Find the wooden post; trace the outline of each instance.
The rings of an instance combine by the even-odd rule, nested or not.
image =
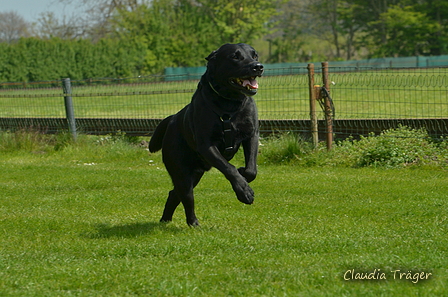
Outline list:
[[[333,137],[333,123],[332,116],[333,118],[331,102],[329,97],[325,95],[325,102],[324,100],[326,127],[326,136],[327,150],[331,150],[332,149]],[[322,73],[323,85],[328,92],[329,94],[330,90],[330,86],[328,70],[328,62],[322,62]]]
[[[314,85],[314,64],[310,63],[307,68],[308,69],[309,89],[310,110],[310,114],[311,124],[310,130],[312,138],[313,145],[315,149],[317,148],[318,144],[318,125],[316,109],[316,99]]]

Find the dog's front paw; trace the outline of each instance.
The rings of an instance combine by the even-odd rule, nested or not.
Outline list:
[[[250,187],[246,181],[245,181],[236,187],[234,187],[235,192],[239,201],[246,204],[252,204],[254,200],[254,192],[251,187]]]

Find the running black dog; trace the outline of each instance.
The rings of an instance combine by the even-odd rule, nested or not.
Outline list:
[[[252,204],[254,200],[254,193],[248,183],[255,179],[257,172],[257,164],[259,125],[256,105],[251,97],[257,93],[258,85],[256,78],[263,74],[263,66],[258,60],[257,52],[248,44],[239,44],[226,44],[210,54],[207,58],[207,69],[200,81],[190,103],[176,114],[168,117],[162,121],[156,129],[149,143],[149,150],[154,153],[162,148],[163,160],[165,166],[171,177],[174,187],[169,193],[161,221],[166,222],[170,221],[177,206],[182,202],[185,209],[187,224],[194,226],[199,224],[195,214],[193,190],[200,180],[204,173],[214,167],[221,171],[231,184],[239,201],[248,204]],[[244,149],[245,167],[237,169],[229,163],[241,145]]]

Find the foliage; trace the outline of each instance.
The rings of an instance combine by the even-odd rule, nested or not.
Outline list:
[[[448,6],[446,1],[387,0],[382,1],[360,0],[320,0],[314,1],[290,0],[287,5],[307,3],[295,19],[301,18],[304,22],[299,22],[299,28],[303,29],[303,34],[296,36],[298,40],[308,39],[309,34],[316,36],[330,48],[326,54],[328,59],[338,60],[343,59],[350,59],[358,57],[375,57],[425,55],[439,55],[448,53],[447,48],[448,44],[447,23],[444,17],[448,12]],[[290,24],[282,19],[279,30],[284,30]],[[304,24],[308,24],[307,28]]]
[[[208,54],[224,43],[231,42],[251,42],[260,37],[266,32],[265,23],[276,12],[271,1],[266,0],[238,4],[221,1],[212,4],[204,0],[200,3],[186,0],[154,0],[149,7],[143,3],[132,10],[119,9],[113,21],[115,25],[115,33],[96,42],[92,42],[87,39],[68,40],[55,37],[51,38],[23,38],[10,45],[0,43],[2,50],[0,54],[0,81],[38,81],[58,79],[62,77],[69,77],[74,80],[81,79],[107,77],[125,77],[161,73],[165,67],[176,66],[196,66],[203,65]]]
[[[28,130],[21,130],[13,132],[8,131],[0,132],[0,152],[6,153],[23,152],[33,152],[37,154],[44,154],[58,151],[71,144],[73,144],[69,133],[62,132],[54,135],[48,135],[40,133],[36,131]]]
[[[353,0],[365,9],[359,10],[357,22],[361,21],[363,34],[362,39],[362,45],[369,49],[369,57],[423,55],[439,55],[447,53],[447,38],[446,29],[447,23],[441,16],[448,12],[448,4],[444,1],[429,1],[399,0],[390,0],[380,3],[364,0]]]
[[[0,43],[0,81],[14,82],[29,81],[43,81],[56,80],[65,77],[69,77],[73,80],[88,78],[109,77],[127,77],[140,75],[139,68],[142,63],[142,49],[138,44],[119,39],[103,39],[96,44],[82,39],[73,41],[56,38],[47,39],[23,38],[17,42],[10,45]]]
[[[130,136],[120,132],[102,136],[90,136],[82,134],[78,135],[77,141],[74,143],[71,133],[64,131],[57,134],[43,134],[39,132],[30,130],[21,130],[13,132],[7,131],[0,132],[0,152],[8,154],[16,154],[20,155],[27,154],[47,156],[52,156],[59,152],[70,152],[76,154],[84,151],[86,156],[97,155],[115,159],[111,156],[117,156],[124,155],[134,151],[135,147],[139,147],[141,140],[139,137]]]
[[[359,152],[357,166],[379,166],[390,167],[405,166],[415,164],[422,164],[433,161],[437,161],[435,146],[424,129],[415,130],[402,126],[396,129],[393,129],[382,132],[379,136],[362,137],[361,140],[354,144],[354,149]]]
[[[34,30],[36,31],[35,35],[43,39],[48,39],[56,37],[63,39],[76,39],[80,34],[81,36],[84,24],[80,25],[75,18],[68,19],[64,16],[61,20],[59,15],[57,15],[53,12],[45,12],[40,14],[38,21]]]
[[[297,164],[307,166],[335,166],[358,167],[379,167],[390,168],[410,166],[420,166],[425,165],[443,167],[448,167],[448,153],[446,149],[448,144],[445,138],[440,139],[439,142],[432,140],[424,129],[413,129],[403,126],[401,126],[396,129],[387,130],[376,136],[373,134],[367,137],[361,136],[361,139],[355,140],[352,138],[336,143],[332,151],[328,152],[322,142],[316,150],[311,149],[310,143],[289,134],[271,137],[262,142],[263,146],[261,149],[261,162],[268,164],[279,164],[283,163],[292,164]]]
[[[392,168],[432,166],[444,168],[448,168],[448,143],[447,138],[431,139],[424,129],[414,129],[404,126],[400,126],[395,129],[386,130],[379,135],[372,134],[367,137],[362,137],[358,140],[351,138],[336,142],[331,151],[327,151],[325,143],[320,143],[315,150],[309,141],[293,133],[280,133],[261,138],[259,152],[259,164],[270,165],[286,164],[310,167],[319,166],[330,167],[375,167]],[[81,134],[75,144],[72,139],[70,133],[64,132],[53,135],[49,135],[27,130],[12,132],[0,132],[0,152],[6,153],[23,152],[42,154],[52,154],[62,150],[77,151],[81,150],[90,151],[94,154],[102,154],[107,150],[129,151],[136,147],[147,147],[141,137],[130,136],[118,131],[117,133],[101,136],[89,136]],[[236,157],[235,161],[244,165],[244,156],[240,151]]]
[[[384,24],[384,30],[379,37],[378,34],[372,35],[374,43],[379,44],[382,40],[384,33],[386,38],[386,42],[380,46],[376,47],[376,50],[371,53],[375,56],[383,57],[392,56],[409,56],[426,54],[430,54],[432,48],[430,40],[440,31],[440,25],[435,20],[431,20],[425,13],[416,10],[411,6],[399,7],[401,6],[391,6],[388,10],[380,15],[380,20],[372,22],[372,25],[380,24]]]
[[[187,0],[154,0],[150,6],[142,5],[131,11],[123,9],[115,19],[118,36],[122,39],[129,40],[138,40],[142,46],[146,47],[146,59],[144,65],[149,72],[161,72],[164,67],[179,66],[199,66],[204,64],[204,58],[224,43],[236,43],[241,42],[250,43],[266,33],[265,23],[275,12],[273,2],[264,0],[254,2],[201,0],[196,2]]]
[[[19,38],[23,36],[30,36],[28,29],[29,24],[24,20],[24,18],[14,11],[8,12],[0,12],[0,42],[10,43]]]
[[[267,162],[272,164],[289,163],[293,163],[308,154],[312,153],[312,145],[308,142],[304,141],[301,137],[295,134],[291,133],[284,133],[270,136],[266,139],[262,139],[261,144],[260,151],[260,155],[262,158],[262,162]]]
[[[250,1],[230,0],[197,0],[203,10],[213,22],[213,31],[217,31],[218,35],[217,41],[221,44],[224,43],[234,43],[241,42],[250,43],[266,34],[268,31],[266,25],[270,19],[277,14],[275,8],[276,8],[275,1],[267,0]],[[212,33],[216,36],[216,32]]]
[[[67,75],[74,79],[133,76],[161,73],[165,67],[202,66],[207,55],[221,45],[230,42],[257,43],[259,51],[263,53],[263,61],[275,62],[308,62],[312,60],[336,60],[371,57],[426,55],[440,55],[448,53],[448,24],[444,16],[448,15],[448,3],[443,1],[389,0],[382,1],[360,0],[262,0],[245,2],[234,0],[158,0],[143,2],[130,0],[110,1],[97,1],[75,0],[89,11],[90,20],[84,16],[65,18],[60,22],[52,13],[43,14],[40,20],[40,26],[20,35],[22,39],[1,37],[7,30],[0,29],[0,38],[10,43],[0,42],[0,82],[11,81],[38,81],[56,79]],[[5,17],[0,27],[15,28]],[[31,31],[36,37],[28,37]],[[17,32],[20,22],[16,22]]]

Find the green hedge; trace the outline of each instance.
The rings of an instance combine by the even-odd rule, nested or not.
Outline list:
[[[0,82],[16,82],[45,81],[59,79],[63,77],[69,77],[74,80],[81,79],[105,77],[127,77],[145,74],[151,71],[144,68],[144,63],[146,51],[135,44],[123,40],[103,39],[96,43],[86,40],[64,40],[57,38],[45,40],[34,38],[23,38],[12,44],[0,43]]]

